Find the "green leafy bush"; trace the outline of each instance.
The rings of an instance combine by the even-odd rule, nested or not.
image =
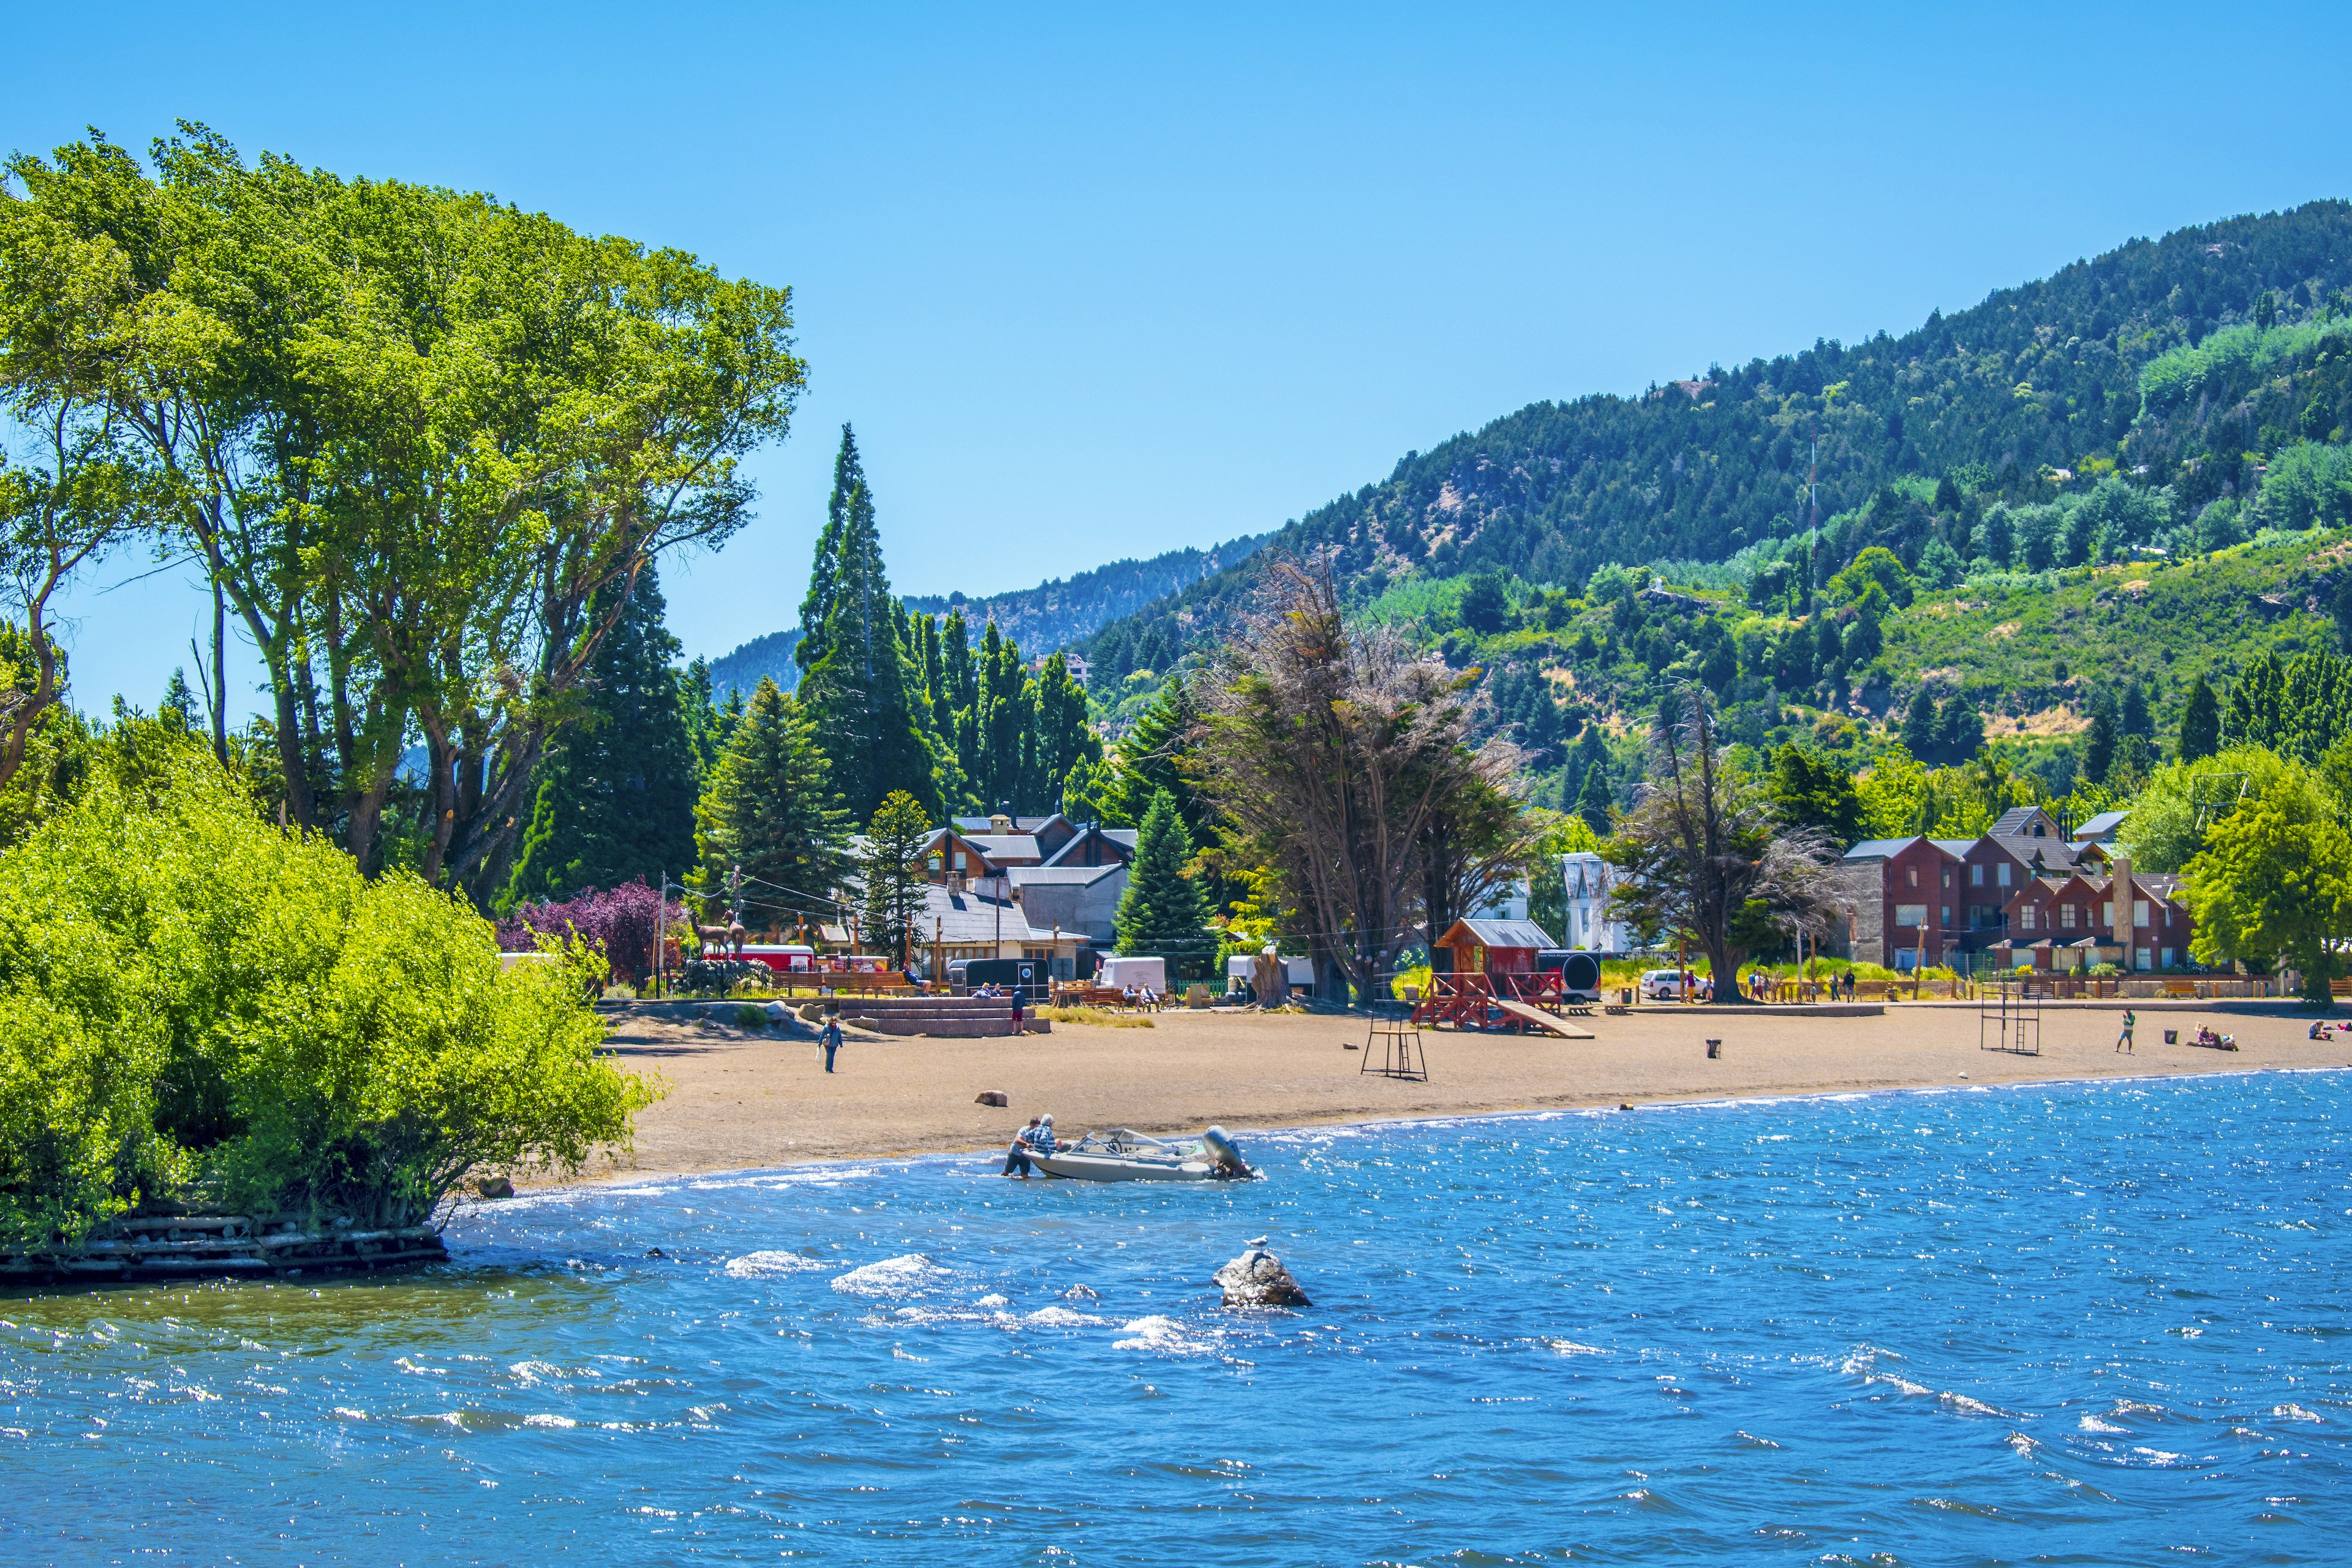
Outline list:
[[[0,859],[0,1243],[71,1240],[100,1220],[163,1200],[238,1213],[307,1212],[383,1225],[421,1223],[473,1165],[577,1170],[597,1145],[626,1142],[632,1111],[651,1101],[654,1087],[597,1058],[602,1027],[583,999],[598,959],[581,947],[503,973],[488,921],[405,872],[368,883],[340,849],[267,826],[208,758],[188,753],[147,791],[105,778]]]

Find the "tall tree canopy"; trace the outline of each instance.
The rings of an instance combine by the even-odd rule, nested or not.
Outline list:
[[[726,896],[737,869],[760,902],[774,908],[827,911],[842,873],[848,819],[831,781],[831,763],[815,737],[814,722],[797,700],[763,678],[748,703],[697,809],[699,865],[694,885],[710,909]]]
[[[784,433],[805,372],[792,352],[789,290],[725,279],[682,252],[587,235],[484,196],[389,181],[348,180],[268,154],[250,166],[217,134],[190,125],[152,149],[152,172],[100,137],[7,164],[26,198],[0,203],[0,295],[28,287],[21,258],[74,245],[108,258],[97,306],[122,324],[73,375],[89,391],[79,418],[105,423],[166,520],[157,548],[199,560],[258,651],[268,679],[283,798],[293,821],[333,834],[371,866],[410,736],[424,740],[425,787],[403,798],[422,872],[485,903],[502,882],[541,751],[563,721],[625,595],[592,612],[599,589],[630,584],[661,551],[728,539],[751,515],[740,458]]]
[[[845,426],[837,478],[850,487],[833,497],[840,519],[830,584],[811,583],[810,599],[822,607],[822,621],[801,644],[819,643],[798,692],[832,763],[834,783],[853,817],[863,820],[892,792],[904,790],[929,810],[939,805],[934,772],[935,758],[925,738],[929,704],[905,640],[906,624],[885,572],[872,497],[857,467],[850,433]],[[819,570],[826,564],[821,545]]]
[[[584,713],[552,742],[541,767],[533,813],[501,900],[504,910],[526,900],[560,902],[583,890],[681,876],[695,863],[695,808],[702,770],[683,711],[680,676],[670,663],[681,647],[664,624],[664,600],[650,566],[638,580],[612,631],[600,645],[584,688]],[[604,616],[604,596],[624,591],[610,584],[592,604],[592,616]]]
[[[1139,832],[1136,858],[1114,920],[1118,950],[1122,954],[1158,955],[1167,960],[1171,981],[1202,978],[1214,945],[1208,932],[1202,893],[1187,873],[1193,846],[1171,796],[1164,789],[1155,795]]]

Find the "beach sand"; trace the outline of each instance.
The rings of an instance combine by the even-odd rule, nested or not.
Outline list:
[[[1051,1112],[1064,1139],[1114,1126],[1162,1134],[1222,1123],[1244,1142],[1249,1129],[1685,1100],[1994,1083],[2352,1065],[2352,1039],[2307,1040],[2307,1016],[2141,1011],[2135,1054],[2115,1052],[2120,1011],[2046,1009],[2038,1058],[1980,1049],[1974,1008],[1896,1005],[1879,1017],[1836,1018],[1661,1006],[1583,1020],[1594,1040],[1423,1031],[1428,1082],[1360,1074],[1367,1027],[1360,1017],[1164,1012],[1150,1030],[1055,1024],[1051,1034],[995,1040],[852,1037],[828,1077],[813,1045],[661,1017],[656,1008],[627,1008],[612,1015],[609,1045],[623,1066],[665,1077],[669,1093],[640,1116],[634,1154],[589,1174],[689,1173],[772,1166],[813,1160],[1001,1149],[1030,1115]],[[2161,1043],[2168,1027],[2189,1041],[2201,1023],[2238,1039],[2236,1053]],[[1007,1109],[974,1103],[988,1089],[1006,1092]],[[1719,1059],[1706,1057],[1707,1037],[1724,1041]]]

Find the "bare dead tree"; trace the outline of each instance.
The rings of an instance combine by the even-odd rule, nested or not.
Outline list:
[[[1830,841],[1816,829],[1787,827],[1762,783],[1725,766],[1702,689],[1687,684],[1674,698],[1675,717],[1662,715],[1652,738],[1650,776],[1636,807],[1604,847],[1605,857],[1623,872],[1612,895],[1612,914],[1645,931],[1691,931],[1711,959],[1718,1004],[1746,1003],[1733,981],[1739,961],[1782,930],[1825,931],[1842,911],[1829,876]]]
[[[1412,937],[1428,836],[1440,818],[1463,816],[1475,796],[1508,800],[1507,749],[1474,753],[1464,746],[1466,679],[1412,650],[1392,629],[1348,626],[1328,551],[1304,559],[1278,553],[1266,560],[1254,603],[1199,688],[1198,766],[1202,791],[1222,813],[1228,858],[1270,868],[1318,929],[1311,938],[1319,958],[1338,967],[1359,995],[1367,995]]]

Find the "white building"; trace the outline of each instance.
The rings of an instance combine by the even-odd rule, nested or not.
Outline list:
[[[1569,949],[1618,954],[1633,952],[1637,944],[1625,923],[1611,919],[1609,905],[1617,873],[1598,853],[1587,851],[1562,855],[1560,870],[1565,885],[1566,930],[1560,938]]]
[[[1514,879],[1495,889],[1481,908],[1465,918],[1495,921],[1525,921],[1529,919],[1529,886],[1525,879]]]

